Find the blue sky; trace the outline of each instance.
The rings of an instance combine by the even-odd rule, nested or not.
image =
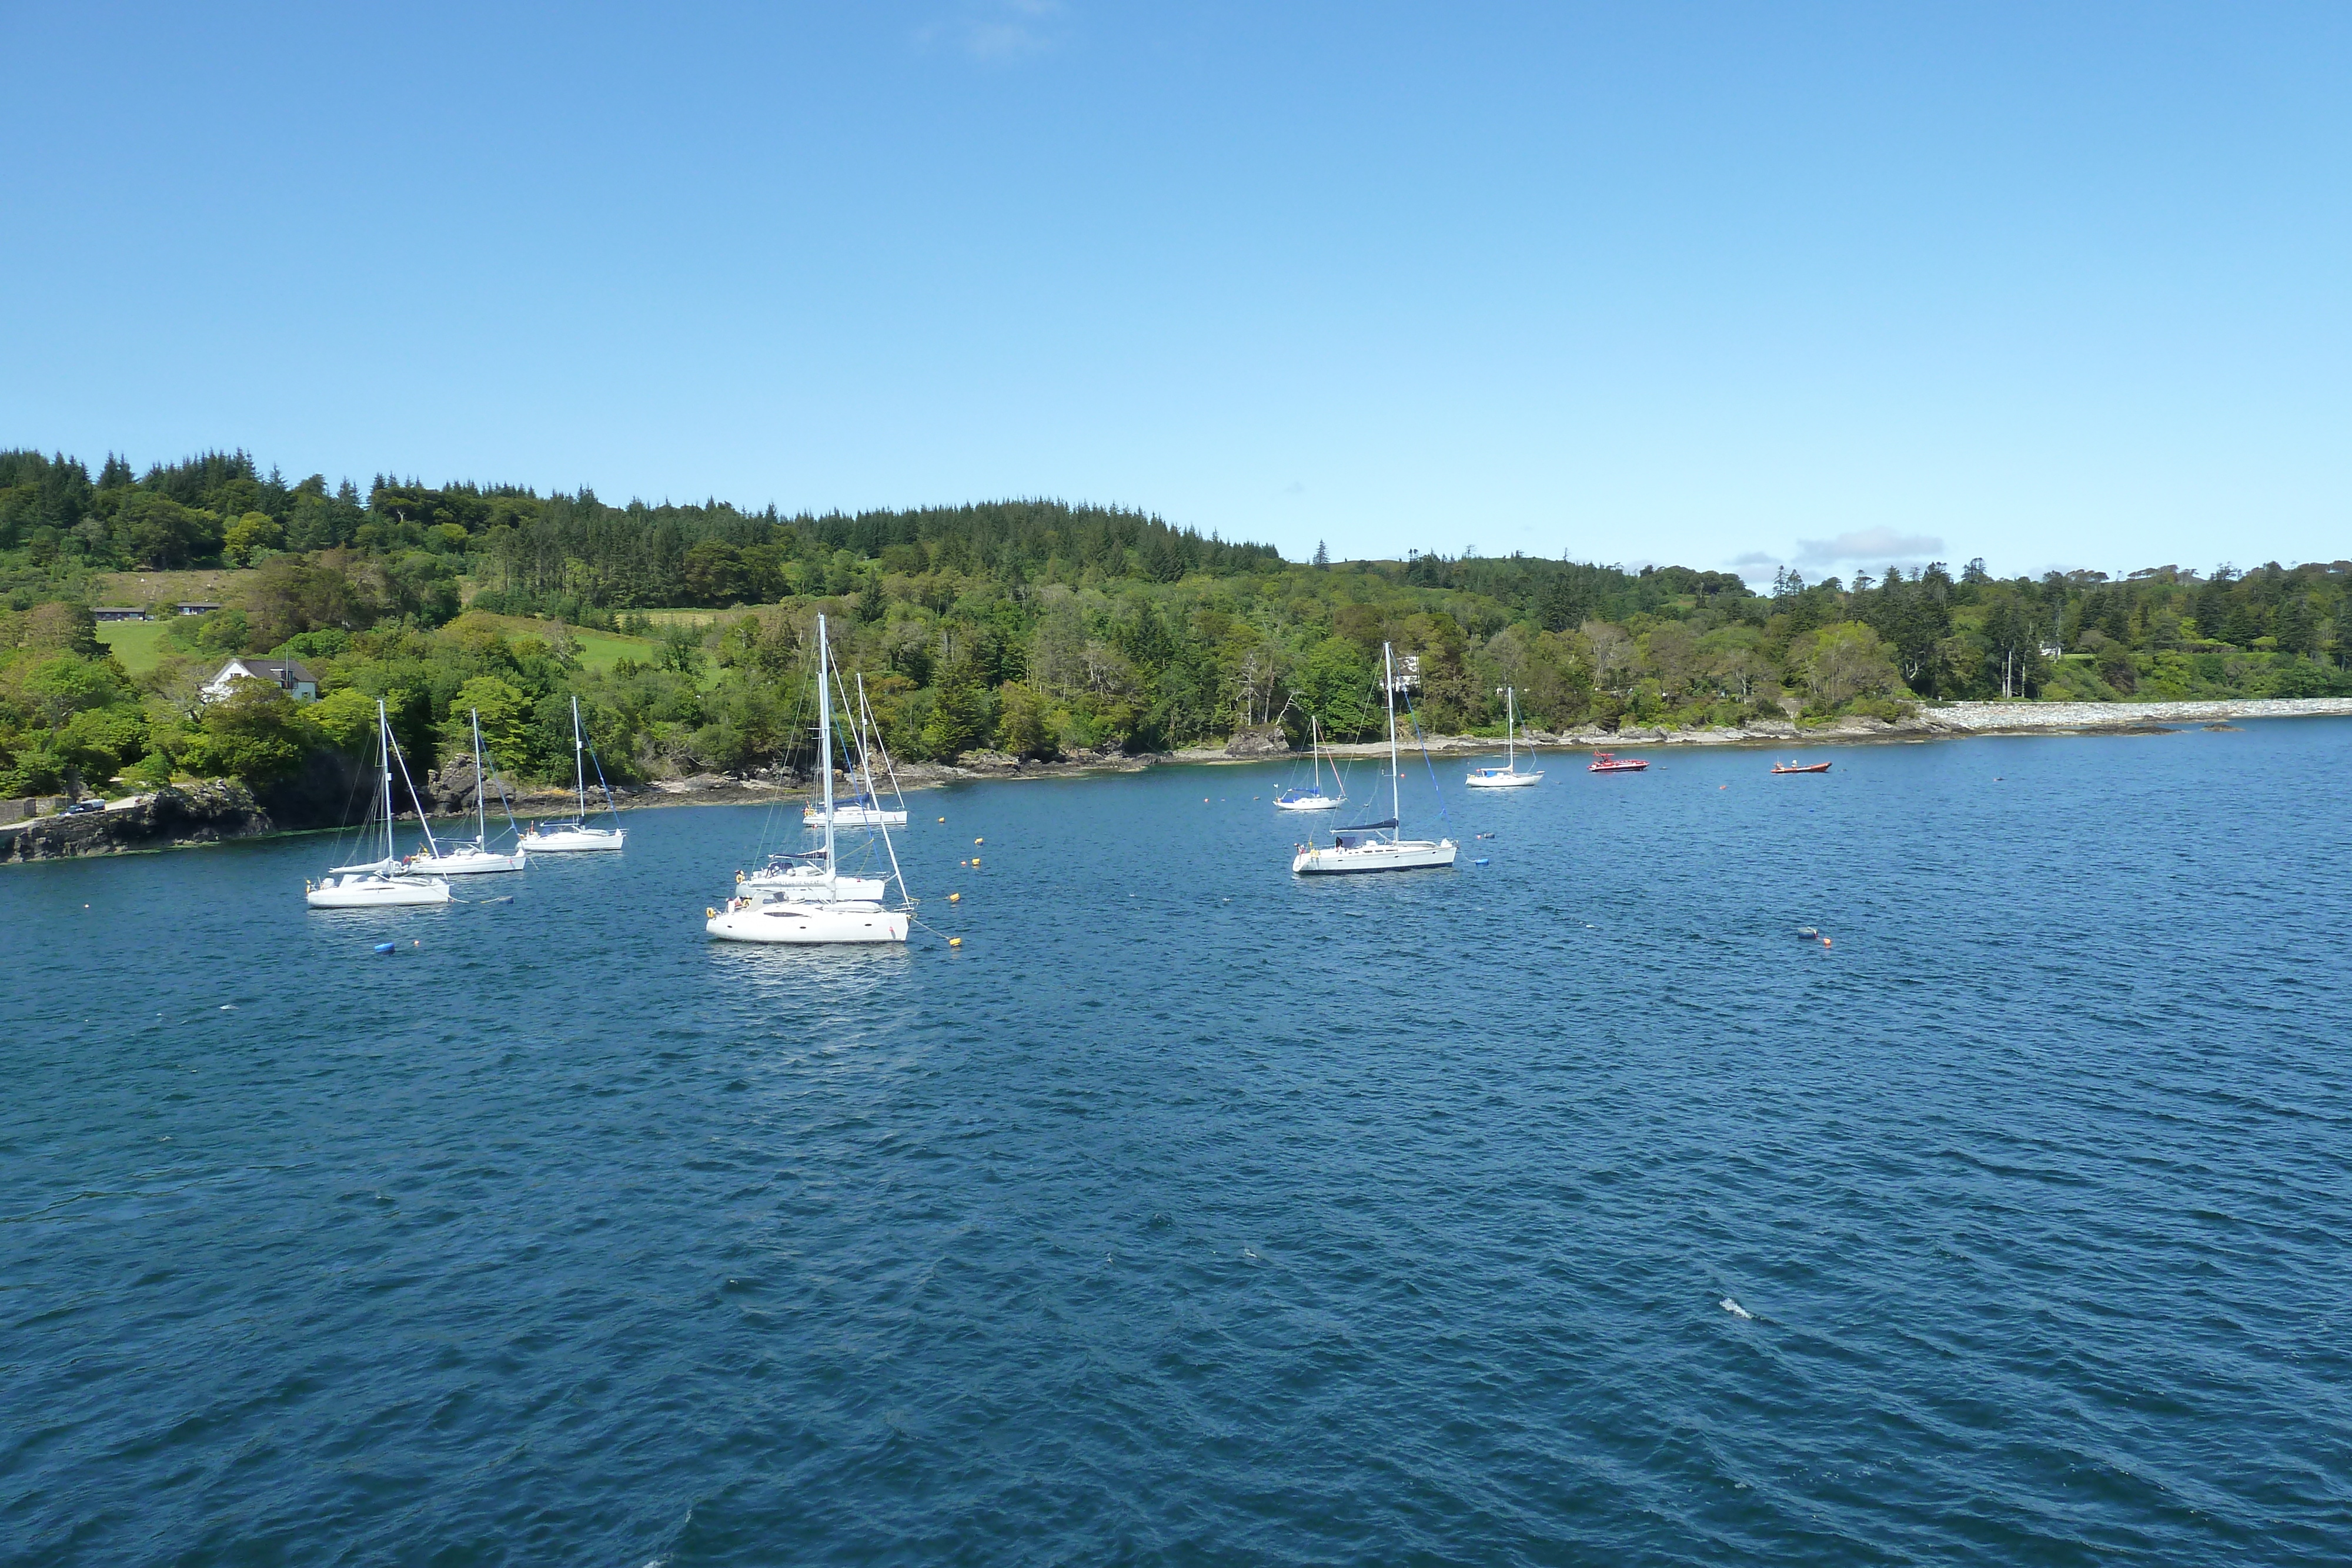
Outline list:
[[[818,509],[1038,495],[1119,503],[1302,555],[1396,555],[1413,548],[1828,573],[1982,554],[1998,572],[2352,557],[2351,10],[2340,5],[1164,5],[950,0],[941,4],[678,8],[6,6],[13,69],[0,102],[12,243],[0,255],[0,442],[151,461],[233,444],[298,475],[403,475]]]

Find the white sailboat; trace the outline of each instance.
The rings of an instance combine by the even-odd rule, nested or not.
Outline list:
[[[890,765],[866,702],[861,670],[856,676],[859,718],[855,736],[864,780],[856,800],[831,807],[831,821],[836,826],[859,827],[906,826],[909,817],[895,779],[895,768],[889,768],[898,805],[894,810],[879,803],[866,737],[871,733],[875,749],[881,749],[887,768]],[[814,801],[803,809],[803,820],[805,826],[819,826],[824,815]],[[879,897],[879,885],[873,896]]]
[[[1487,767],[1472,769],[1466,777],[1466,785],[1475,788],[1510,788],[1533,786],[1543,778],[1542,770],[1522,773],[1516,770],[1515,735],[1515,688],[1507,687],[1507,765],[1501,768]]]
[[[1392,649],[1384,643],[1383,653],[1391,758],[1391,817],[1385,821],[1335,830],[1333,845],[1326,849],[1310,842],[1297,847],[1291,868],[1295,874],[1340,874],[1398,870],[1450,867],[1456,862],[1457,847],[1452,840],[1406,840],[1398,836],[1401,813],[1400,770],[1394,709],[1396,685]]]
[[[411,870],[447,875],[524,871],[527,852],[520,841],[512,853],[495,852],[488,848],[486,799],[488,787],[478,710],[469,710],[473,735],[478,825],[474,841],[453,841],[434,846],[426,855],[410,857]]]
[[[795,889],[788,885],[750,894],[748,878],[724,908],[707,911],[706,931],[723,940],[801,946],[906,943],[911,915],[910,908],[887,909],[878,899],[840,897],[847,879],[840,878],[835,855],[828,670],[830,660],[824,616],[818,616],[819,770],[823,780],[823,845],[814,863],[819,874],[803,881],[815,885]],[[904,903],[904,883],[885,826],[878,829]]]
[[[1345,802],[1344,787],[1341,783],[1337,761],[1334,758],[1334,788],[1342,791],[1335,795],[1324,793],[1320,786],[1319,763],[1319,729],[1315,716],[1309,714],[1311,785],[1304,789],[1295,788],[1286,789],[1274,798],[1274,803],[1278,809],[1294,811],[1325,810],[1333,809]]]
[[[585,749],[576,694],[572,700],[575,741],[575,787],[578,802],[577,814],[573,820],[534,823],[531,831],[521,840],[521,848],[531,852],[562,852],[622,850],[626,831],[617,826],[605,828],[588,826],[584,783]],[[609,788],[604,786],[599,764],[600,788],[604,791],[607,806],[617,824],[617,812],[613,808]]]
[[[306,902],[310,908],[359,909],[448,904],[451,897],[448,883],[442,877],[415,873],[404,868],[394,845],[394,803],[391,769],[398,759],[404,779],[407,772],[391,734],[384,705],[379,698],[380,797],[372,806],[371,816],[382,812],[383,854],[378,861],[336,867],[316,884],[306,883]],[[428,848],[432,841],[428,825],[425,830]]]

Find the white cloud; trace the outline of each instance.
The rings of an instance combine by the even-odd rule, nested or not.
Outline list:
[[[927,47],[944,40],[952,43],[975,60],[994,64],[1029,57],[1052,50],[1062,39],[1055,23],[1066,14],[1061,0],[967,0],[958,16],[920,27],[915,35],[916,43]]]
[[[1882,527],[1844,533],[1829,539],[1799,539],[1796,560],[1802,564],[1819,566],[1851,561],[1876,564],[1929,559],[1944,550],[1944,541],[1937,536],[1900,534],[1891,528]]]

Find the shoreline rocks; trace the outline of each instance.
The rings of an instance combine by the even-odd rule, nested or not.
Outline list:
[[[2185,729],[2237,730],[2233,719],[2302,716],[2352,716],[2352,698],[2302,698],[2101,704],[1995,702],[1928,706],[1896,722],[1858,715],[1808,727],[1784,719],[1757,719],[1738,728],[1673,731],[1640,727],[1528,732],[1520,743],[1527,751],[1698,746],[1784,747],[1793,744],[1913,742],[1963,736],[2182,733]],[[135,803],[77,817],[46,816],[0,828],[0,864],[185,847],[332,826],[323,802],[350,789],[341,770],[284,782],[260,799],[235,782],[217,780],[170,786]],[[1050,761],[978,751],[956,764],[903,763],[895,769],[899,787],[911,790],[982,779],[1069,778],[1103,773],[1134,773],[1169,763],[1232,764],[1293,756],[1278,728],[1258,726],[1223,744],[1158,754],[1088,753]],[[806,796],[810,781],[784,768],[751,775],[698,774],[614,788],[624,810],[667,805],[737,804]],[[475,785],[469,758],[431,775],[421,792],[440,818],[471,814]],[[518,817],[569,813],[576,804],[570,789],[532,786],[511,798]],[[1500,737],[1431,736],[1432,753],[1495,752],[1504,747]],[[1384,740],[1328,747],[1336,755],[1365,758],[1387,753]]]

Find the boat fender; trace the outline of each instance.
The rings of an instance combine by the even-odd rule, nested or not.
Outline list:
[[[960,937],[950,937],[948,944],[950,947],[960,948],[963,940]]]
[[[706,919],[716,918],[717,912],[714,908],[706,906]]]
[[[379,954],[391,954],[396,950],[396,944],[387,942],[375,945],[373,951]]]
[[[735,875],[735,882],[740,884],[744,882],[746,878],[744,872],[739,869]]]

